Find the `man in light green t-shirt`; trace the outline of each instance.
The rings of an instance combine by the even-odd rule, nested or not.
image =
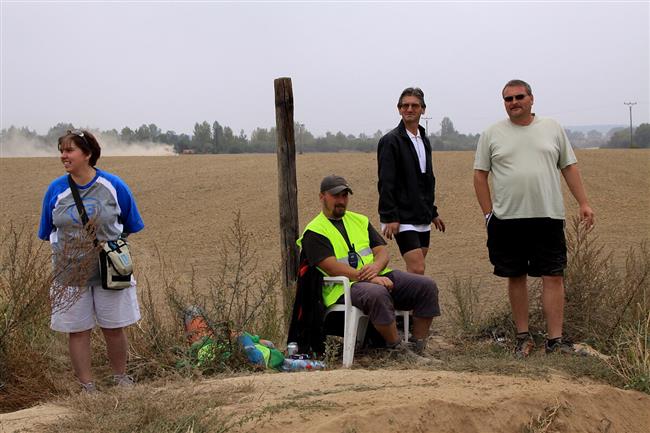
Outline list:
[[[508,279],[508,292],[517,332],[516,355],[525,358],[535,345],[528,328],[528,298],[527,275],[541,277],[543,285],[542,302],[547,325],[546,353],[572,352],[572,345],[562,338],[564,299],[563,275],[566,264],[566,245],[564,233],[564,208],[561,189],[560,172],[580,207],[580,219],[590,229],[594,223],[594,214],[588,202],[574,152],[562,127],[553,119],[536,117],[532,110],[534,99],[530,85],[522,80],[510,80],[502,90],[505,108],[509,118],[490,126],[480,137],[476,152],[474,167],[474,185],[478,201],[484,215],[488,233],[488,247],[490,260],[494,267],[494,274]],[[487,176],[492,173],[493,196],[491,194]]]

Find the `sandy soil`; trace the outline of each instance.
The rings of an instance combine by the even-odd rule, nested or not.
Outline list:
[[[187,155],[174,157],[108,157],[100,159],[99,167],[117,174],[125,179],[134,192],[146,226],[144,231],[132,237],[138,274],[153,274],[157,268],[156,246],[165,258],[174,258],[177,272],[188,275],[193,268],[200,283],[216,273],[223,238],[233,223],[234,212],[240,209],[245,228],[255,234],[260,271],[275,268],[280,264],[277,165],[275,155]],[[432,233],[431,251],[427,258],[427,274],[439,282],[443,307],[448,297],[444,289],[450,276],[473,277],[480,280],[486,296],[504,300],[503,281],[492,275],[485,245],[486,239],[482,216],[475,199],[472,182],[473,152],[437,152],[433,154],[437,185],[437,206],[447,226],[447,233]],[[622,262],[624,251],[650,236],[650,152],[642,150],[581,150],[577,154],[589,197],[596,214],[596,234],[606,247],[616,253],[617,260]],[[319,210],[318,191],[321,178],[333,172],[345,176],[354,188],[349,209],[367,214],[378,227],[375,153],[344,153],[340,154],[305,154],[297,156],[299,220],[301,229]],[[57,158],[0,158],[0,217],[3,224],[24,220],[37,231],[42,196],[50,181],[64,172]],[[404,269],[395,243],[390,241],[391,267]],[[567,216],[575,215],[578,207],[567,192]]]
[[[260,374],[246,377],[205,381],[195,387],[194,392],[215,394],[215,399],[227,394],[229,402],[220,409],[233,425],[243,423],[230,431],[246,432],[281,431],[340,432],[370,433],[379,432],[450,432],[466,433],[523,432],[524,426],[540,417],[550,420],[546,432],[640,433],[650,431],[650,396],[633,391],[626,391],[588,382],[575,382],[560,376],[552,376],[543,380],[521,377],[419,370],[337,370],[303,373]],[[69,413],[69,409],[50,404],[0,416],[0,433],[11,433],[19,431],[39,432],[39,423],[56,423],[58,418]]]
[[[597,384],[577,382],[558,376],[542,380],[517,377],[411,370],[393,371],[338,370],[305,374],[277,374],[206,382],[202,387],[208,392],[222,393],[229,388],[252,382],[255,390],[223,409],[237,418],[251,411],[261,415],[242,426],[243,431],[298,429],[308,422],[312,431],[372,432],[376,431],[417,432],[518,432],[531,418],[543,413],[545,407],[559,407],[550,432],[650,432],[650,396]],[[132,238],[138,270],[142,275],[157,268],[156,247],[164,257],[181,257],[176,270],[187,276],[193,267],[200,279],[209,277],[217,267],[221,241],[232,223],[234,211],[240,210],[245,227],[256,235],[260,271],[275,267],[280,261],[276,163],[275,155],[221,155],[166,157],[102,157],[100,167],[120,175],[133,189],[146,225],[145,231]],[[427,274],[440,282],[443,307],[448,297],[444,284],[451,275],[480,279],[485,297],[503,300],[503,282],[490,274],[482,216],[475,201],[472,183],[473,152],[443,152],[433,154],[438,184],[437,203],[448,232],[432,234],[432,250],[427,259]],[[597,220],[596,234],[620,263],[627,248],[650,239],[650,152],[638,150],[585,150],[577,152],[586,186]],[[350,209],[367,214],[378,225],[375,154],[307,154],[298,156],[299,219],[302,228],[319,209],[317,195],[320,178],[333,172],[346,176],[354,189]],[[3,224],[24,221],[36,231],[42,197],[49,182],[64,171],[56,158],[0,159],[0,217]],[[0,416],[0,433],[5,433],[40,422],[54,421],[62,410],[50,404],[35,408]],[[392,267],[403,269],[396,246],[391,242]],[[573,200],[567,195],[567,215],[577,212]]]

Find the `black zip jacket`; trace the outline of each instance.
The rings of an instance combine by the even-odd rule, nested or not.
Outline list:
[[[380,139],[377,150],[378,170],[379,213],[381,222],[385,223],[396,222],[403,224],[429,224],[438,215],[437,208],[434,204],[435,194],[435,179],[432,168],[431,147],[429,140],[423,127],[419,126],[420,135],[424,143],[426,159],[426,172],[421,174],[417,154],[411,140],[408,135],[403,120],[399,125]]]

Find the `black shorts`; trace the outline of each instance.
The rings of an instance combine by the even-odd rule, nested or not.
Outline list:
[[[503,277],[516,277],[526,275],[537,277],[544,276],[563,276],[567,261],[566,242],[564,232],[564,220],[544,218],[502,219],[492,216],[487,226],[488,238],[487,245],[491,262],[494,266],[494,274]]]
[[[400,251],[400,254],[403,255],[407,252],[419,248],[428,248],[430,241],[430,231],[420,232],[412,230],[401,232],[394,235]]]

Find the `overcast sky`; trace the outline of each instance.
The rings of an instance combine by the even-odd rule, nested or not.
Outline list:
[[[476,133],[505,116],[499,90],[508,79],[521,78],[532,84],[537,115],[554,117],[564,125],[629,124],[629,111],[622,103],[634,100],[634,124],[650,121],[650,2],[452,3],[359,3],[79,2],[1,2],[1,127],[27,126],[42,133],[57,122],[70,122],[78,126],[106,129],[154,123],[164,130],[191,133],[196,121],[218,122],[249,134],[253,128],[275,126],[273,79],[285,76],[292,77],[296,119],[318,136],[326,131],[369,134],[394,127],[399,120],[395,105],[402,88],[419,85],[425,92],[430,131],[438,129],[443,116],[450,117],[459,131]]]

